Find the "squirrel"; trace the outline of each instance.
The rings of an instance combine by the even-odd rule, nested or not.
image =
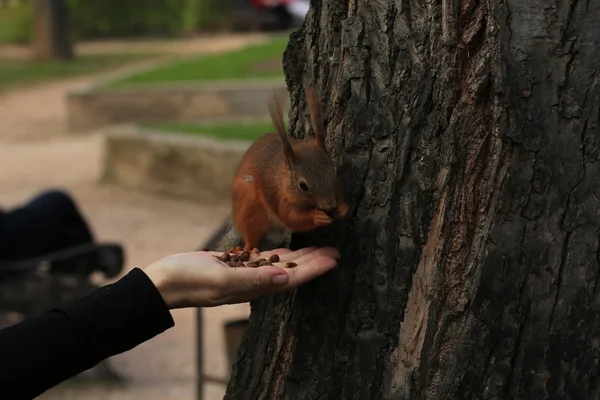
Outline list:
[[[266,246],[290,245],[291,233],[308,231],[331,224],[335,220],[345,217],[348,211],[348,205],[344,202],[336,168],[327,150],[325,142],[326,134],[321,113],[321,106],[314,89],[310,87],[305,87],[306,100],[315,137],[304,140],[296,139],[288,136],[284,120],[281,102],[275,90],[269,102],[269,111],[275,130],[262,136],[251,145],[244,155],[231,185],[232,204],[228,230],[219,243],[220,250],[229,252],[250,251],[257,253]]]

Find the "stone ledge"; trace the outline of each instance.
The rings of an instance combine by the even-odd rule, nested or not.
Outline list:
[[[175,84],[155,86],[135,86],[116,88],[93,86],[70,92],[66,97],[68,127],[73,132],[85,132],[111,125],[127,123],[156,123],[165,122],[194,123],[218,119],[235,119],[253,117],[269,117],[268,100],[275,89],[284,102],[284,110],[286,114],[290,106],[286,83],[282,80],[228,81],[197,84]]]
[[[203,136],[177,134],[142,128],[131,125],[121,125],[108,128],[105,132],[105,152],[103,170],[101,181],[134,189],[140,189],[209,203],[216,202],[229,202],[231,198],[230,185],[245,152],[252,143],[240,141],[214,139]]]

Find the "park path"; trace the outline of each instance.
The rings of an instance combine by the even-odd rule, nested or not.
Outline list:
[[[261,33],[245,33],[224,35],[218,34],[203,34],[202,36],[179,39],[161,40],[149,40],[129,39],[89,41],[76,43],[74,47],[77,54],[84,55],[107,54],[149,54],[157,52],[175,55],[185,55],[190,54],[220,52],[254,43],[259,43],[268,39],[269,35]],[[30,56],[30,50],[27,46],[5,45],[0,45],[0,58],[27,60]]]
[[[123,242],[127,253],[127,269],[137,266],[144,266],[157,259],[173,253],[193,250],[199,247],[218,226],[227,213],[228,206],[210,206],[97,184],[101,171],[103,140],[99,133],[75,135],[66,133],[64,97],[68,91],[108,75],[102,75],[55,82],[15,92],[0,94],[0,207],[10,207],[25,201],[42,189],[57,187],[67,189],[76,199],[100,240]],[[111,360],[113,366],[127,381],[126,386],[110,386],[94,380],[76,379],[59,386],[38,397],[43,400],[84,399],[88,400],[105,399],[189,400],[195,398],[195,312],[191,310],[178,310],[173,313],[176,326],[163,334]],[[205,368],[214,375],[223,376],[227,374],[224,345],[221,332],[223,320],[246,316],[250,310],[246,304],[206,310],[205,315]],[[211,38],[204,42],[206,51],[221,51],[245,44],[242,37]],[[207,384],[205,391],[205,400],[223,399],[224,387],[216,384]],[[188,51],[200,52],[203,48],[200,40],[187,46]],[[94,44],[89,51],[100,51],[101,44]],[[248,37],[247,43],[261,38]]]

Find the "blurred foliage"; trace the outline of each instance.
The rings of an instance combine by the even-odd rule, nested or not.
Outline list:
[[[0,7],[0,43],[23,44],[29,43],[30,36],[31,22],[32,17],[30,8],[26,1],[13,6],[5,7]]]
[[[81,0],[68,0],[70,8],[73,33],[76,39],[98,38],[109,37],[121,37],[135,35],[169,34],[182,30],[185,14],[189,12],[189,0],[103,0],[99,1]]]
[[[233,0],[66,0],[69,6],[72,32],[75,40],[96,39],[112,37],[168,36],[185,34],[214,24],[227,19],[233,3]],[[17,5],[0,7],[0,43],[29,44],[31,26],[31,13],[29,0],[21,0]]]

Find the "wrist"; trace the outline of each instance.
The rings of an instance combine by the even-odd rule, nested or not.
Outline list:
[[[144,270],[144,271],[148,277],[152,282],[160,294],[168,308],[170,310],[177,308],[182,307],[177,291],[173,290],[173,286],[170,281],[169,275],[159,268],[154,268],[150,267]]]

